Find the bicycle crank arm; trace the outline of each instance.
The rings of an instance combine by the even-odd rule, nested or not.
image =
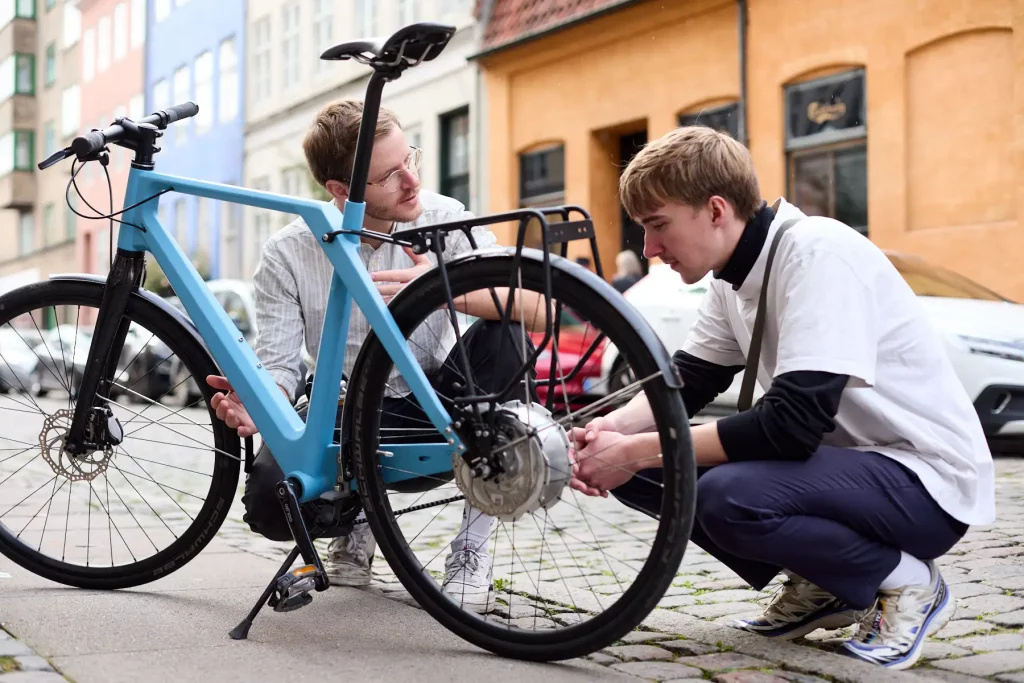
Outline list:
[[[303,559],[307,565],[316,569],[313,578],[315,590],[324,591],[330,586],[322,563],[303,520],[294,481],[290,480],[283,480],[277,485],[276,492],[290,530]]]

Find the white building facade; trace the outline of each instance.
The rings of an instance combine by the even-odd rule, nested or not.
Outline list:
[[[351,62],[320,61],[319,55],[334,44],[370,36],[389,36],[402,26],[423,21],[451,24],[458,29],[443,54],[408,71],[399,79],[384,86],[383,105],[396,113],[412,145],[423,148],[421,179],[423,187],[461,199],[473,212],[486,205],[479,194],[485,186],[477,171],[485,166],[479,161],[480,81],[476,64],[468,61],[478,42],[471,0],[248,0],[247,96],[243,175],[246,187],[305,197],[323,197],[308,172],[301,142],[320,108],[337,99],[363,98],[370,71],[367,67]],[[223,276],[250,278],[258,263],[261,247],[268,237],[291,221],[295,216],[256,209],[246,209],[241,237],[243,256],[239,272]]]

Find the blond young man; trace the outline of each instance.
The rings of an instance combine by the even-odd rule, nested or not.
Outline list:
[[[317,358],[333,267],[303,220],[297,219],[266,241],[254,279],[259,334],[253,349],[286,396],[293,396],[301,382],[300,365],[303,346],[313,359]],[[459,201],[421,189],[418,174],[420,150],[409,146],[396,114],[382,107],[379,113],[365,196],[364,229],[386,234],[473,217]],[[362,114],[362,101],[344,100],[328,104],[318,114],[304,140],[304,153],[314,179],[332,195],[335,205],[343,210]],[[465,608],[484,613],[495,605],[488,542],[494,519],[472,509],[467,502],[461,528],[450,546],[443,586],[446,592]],[[455,308],[478,319],[463,336],[475,385],[485,392],[503,388],[520,367],[522,356],[497,351],[503,338],[499,314],[486,290],[460,297]],[[284,475],[265,446],[256,456],[253,469],[246,482],[245,519],[252,529],[274,540],[289,540],[290,534],[272,490]],[[364,237],[360,245],[361,258],[386,301],[434,264],[437,256],[416,256],[409,249]],[[454,396],[453,383],[462,380],[457,359],[438,354],[439,340],[448,340],[447,353],[455,343],[446,313],[430,317],[410,338],[410,346],[433,385],[442,396]],[[367,524],[356,525],[351,534],[331,540],[325,568],[333,585],[360,586],[370,583],[375,542]],[[381,429],[420,427],[428,420],[403,379],[394,371],[382,409]],[[210,376],[209,385],[222,390],[211,402],[218,417],[242,436],[252,435],[257,429],[224,377]],[[344,371],[349,376],[370,327],[357,305],[353,304],[346,345]],[[462,232],[448,234],[444,256],[446,261],[470,250],[472,245]],[[478,249],[496,244],[496,236],[487,228],[472,229]],[[524,307],[513,301],[513,321],[521,310],[536,310],[523,293]],[[542,324],[542,316],[526,325]],[[524,337],[513,330],[512,340]]]
[[[684,380],[683,400],[692,416],[728,387],[746,362],[768,253],[780,225],[796,218],[779,242],[768,287],[758,381],[767,391],[752,409],[691,429],[699,473],[694,542],[726,564],[755,589],[762,589],[782,570],[789,576],[781,592],[761,617],[738,621],[738,628],[786,640],[818,629],[860,624],[856,636],[844,644],[844,654],[899,670],[915,664],[926,636],[946,624],[956,605],[934,561],[952,547],[970,526],[994,521],[993,461],[976,413],[913,292],[884,255],[870,240],[834,219],[806,215],[783,199],[764,203],[748,149],[728,136],[702,126],[673,130],[638,153],[621,176],[620,195],[627,213],[645,228],[645,256],[662,258],[688,285],[714,275],[688,339],[673,359]],[[572,486],[591,495],[612,495],[633,508],[656,515],[660,504],[657,433],[650,433],[651,410],[642,394],[626,406],[574,432],[580,471]]]

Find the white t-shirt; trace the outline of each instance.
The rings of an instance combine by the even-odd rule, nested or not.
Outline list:
[[[883,253],[865,237],[834,219],[808,216],[781,198],[774,206],[776,214],[758,260],[738,291],[723,280],[713,279],[683,350],[703,360],[724,365],[743,365],[750,343],[768,252],[778,227],[791,218],[801,218],[781,239],[772,268],[757,381],[766,391],[776,375],[797,371],[822,371],[851,376],[836,414],[836,429],[824,435],[823,445],[878,452],[897,461],[916,473],[934,500],[953,517],[972,526],[995,521],[993,459],[976,412],[949,359],[941,339],[912,290]]]

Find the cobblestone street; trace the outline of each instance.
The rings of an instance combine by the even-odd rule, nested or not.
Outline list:
[[[708,678],[724,683],[915,680],[1024,682],[1024,460],[1000,457],[997,461],[998,524],[973,530],[940,564],[958,602],[956,616],[926,646],[921,664],[910,672],[889,672],[833,653],[848,632],[819,632],[794,643],[777,643],[727,627],[734,618],[759,613],[777,587],[779,579],[764,592],[750,590],[734,573],[691,544],[675,581],[640,630],[588,659],[626,674],[657,681]],[[29,452],[11,463],[39,477],[0,488],[0,501],[6,507],[25,501],[3,519],[55,556],[83,553],[93,563],[128,560],[128,554],[145,556],[190,522],[208,485],[211,457],[198,443],[209,443],[208,416],[192,409],[173,416],[164,407],[126,404],[115,409],[125,414],[126,438],[123,457],[115,457],[105,477],[65,488],[50,484],[53,473]],[[601,611],[629,588],[649,553],[656,523],[611,499],[589,498],[568,490],[550,513],[495,526],[490,541],[499,605],[487,618],[515,628],[560,628]],[[400,527],[423,563],[438,579],[443,573],[448,544],[460,526],[463,502],[453,502],[401,515]],[[218,535],[219,542],[248,553],[280,562],[290,546],[271,542],[251,532],[242,520],[242,480],[230,514]],[[395,578],[378,550],[374,566],[376,581],[366,590],[415,606],[414,601]],[[47,666],[16,640],[0,640],[0,663],[10,670]],[[456,492],[450,484],[423,494],[396,494],[391,507],[397,509],[452,497]],[[7,450],[23,449],[32,442],[29,432],[3,446]],[[326,539],[316,543],[326,553]]]

